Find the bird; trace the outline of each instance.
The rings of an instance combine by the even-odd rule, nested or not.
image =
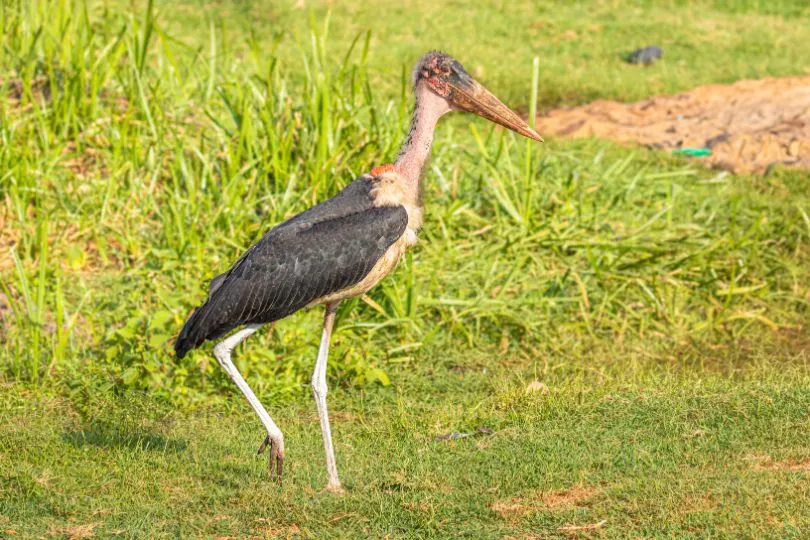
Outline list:
[[[334,196],[270,229],[235,262],[231,268],[211,280],[206,301],[189,316],[174,342],[176,357],[181,358],[207,340],[217,340],[238,329],[214,345],[213,354],[255,411],[267,433],[259,448],[259,454],[269,448],[269,469],[271,478],[281,481],[285,456],[284,435],[232,362],[231,353],[236,346],[264,325],[286,317],[307,306],[325,306],[321,338],[311,382],[321,429],[326,460],[327,492],[341,492],[328,414],[326,372],[330,340],[339,303],[343,300],[365,294],[394,269],[405,251],[416,244],[423,217],[421,188],[425,166],[430,154],[436,125],[441,117],[454,110],[473,113],[536,141],[543,142],[542,137],[519,116],[470,75],[456,59],[441,51],[431,51],[420,57],[411,74],[415,103],[409,131],[394,162],[377,166],[350,183]]]

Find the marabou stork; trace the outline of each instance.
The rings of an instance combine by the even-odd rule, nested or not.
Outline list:
[[[233,348],[263,325],[283,318],[305,307],[318,304],[326,306],[320,345],[311,382],[320,422],[326,457],[329,491],[340,491],[326,402],[327,388],[326,379],[327,357],[336,308],[341,300],[364,294],[394,269],[405,250],[416,243],[422,217],[420,181],[430,152],[436,123],[444,114],[456,110],[474,113],[532,139],[542,142],[542,138],[519,116],[469,75],[458,61],[441,52],[430,52],[420,58],[413,72],[415,106],[410,131],[394,163],[378,166],[352,182],[335,196],[285,221],[269,231],[228,270],[211,281],[206,302],[188,318],[174,345],[178,359],[210,339],[218,339],[237,327],[245,326],[217,344],[213,351],[218,361],[245,396],[265,427],[267,435],[259,450],[270,449],[269,467],[271,475],[280,481],[285,453],[283,434],[230,360]]]

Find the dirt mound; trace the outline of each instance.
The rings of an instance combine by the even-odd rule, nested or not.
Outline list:
[[[537,119],[540,133],[568,137],[601,137],[623,142],[633,142],[666,150],[688,147],[710,147],[713,155],[699,159],[704,163],[738,172],[763,172],[772,164],[780,163],[790,167],[810,168],[810,76],[741,81],[730,85],[707,85],[673,96],[662,96],[631,104],[600,100],[581,107],[554,110]]]

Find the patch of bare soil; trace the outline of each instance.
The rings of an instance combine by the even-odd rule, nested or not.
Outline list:
[[[540,133],[566,137],[596,137],[635,143],[666,150],[689,147],[707,147],[712,149],[712,156],[700,158],[706,164],[740,173],[765,172],[771,165],[782,164],[788,167],[810,169],[810,77],[788,77],[740,81],[730,85],[707,85],[673,96],[661,96],[634,103],[600,100],[581,107],[553,110],[537,119]]]

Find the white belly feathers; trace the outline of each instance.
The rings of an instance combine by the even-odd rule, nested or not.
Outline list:
[[[400,238],[394,242],[366,276],[358,283],[350,287],[325,296],[314,301],[310,304],[327,304],[364,294],[373,287],[383,278],[395,269],[401,257],[408,248],[416,244],[418,231],[422,223],[423,210],[419,205],[418,193],[412,193],[406,188],[407,184],[394,172],[387,172],[375,178],[376,184],[370,192],[375,207],[390,207],[401,206],[405,208],[408,216],[408,225]]]

